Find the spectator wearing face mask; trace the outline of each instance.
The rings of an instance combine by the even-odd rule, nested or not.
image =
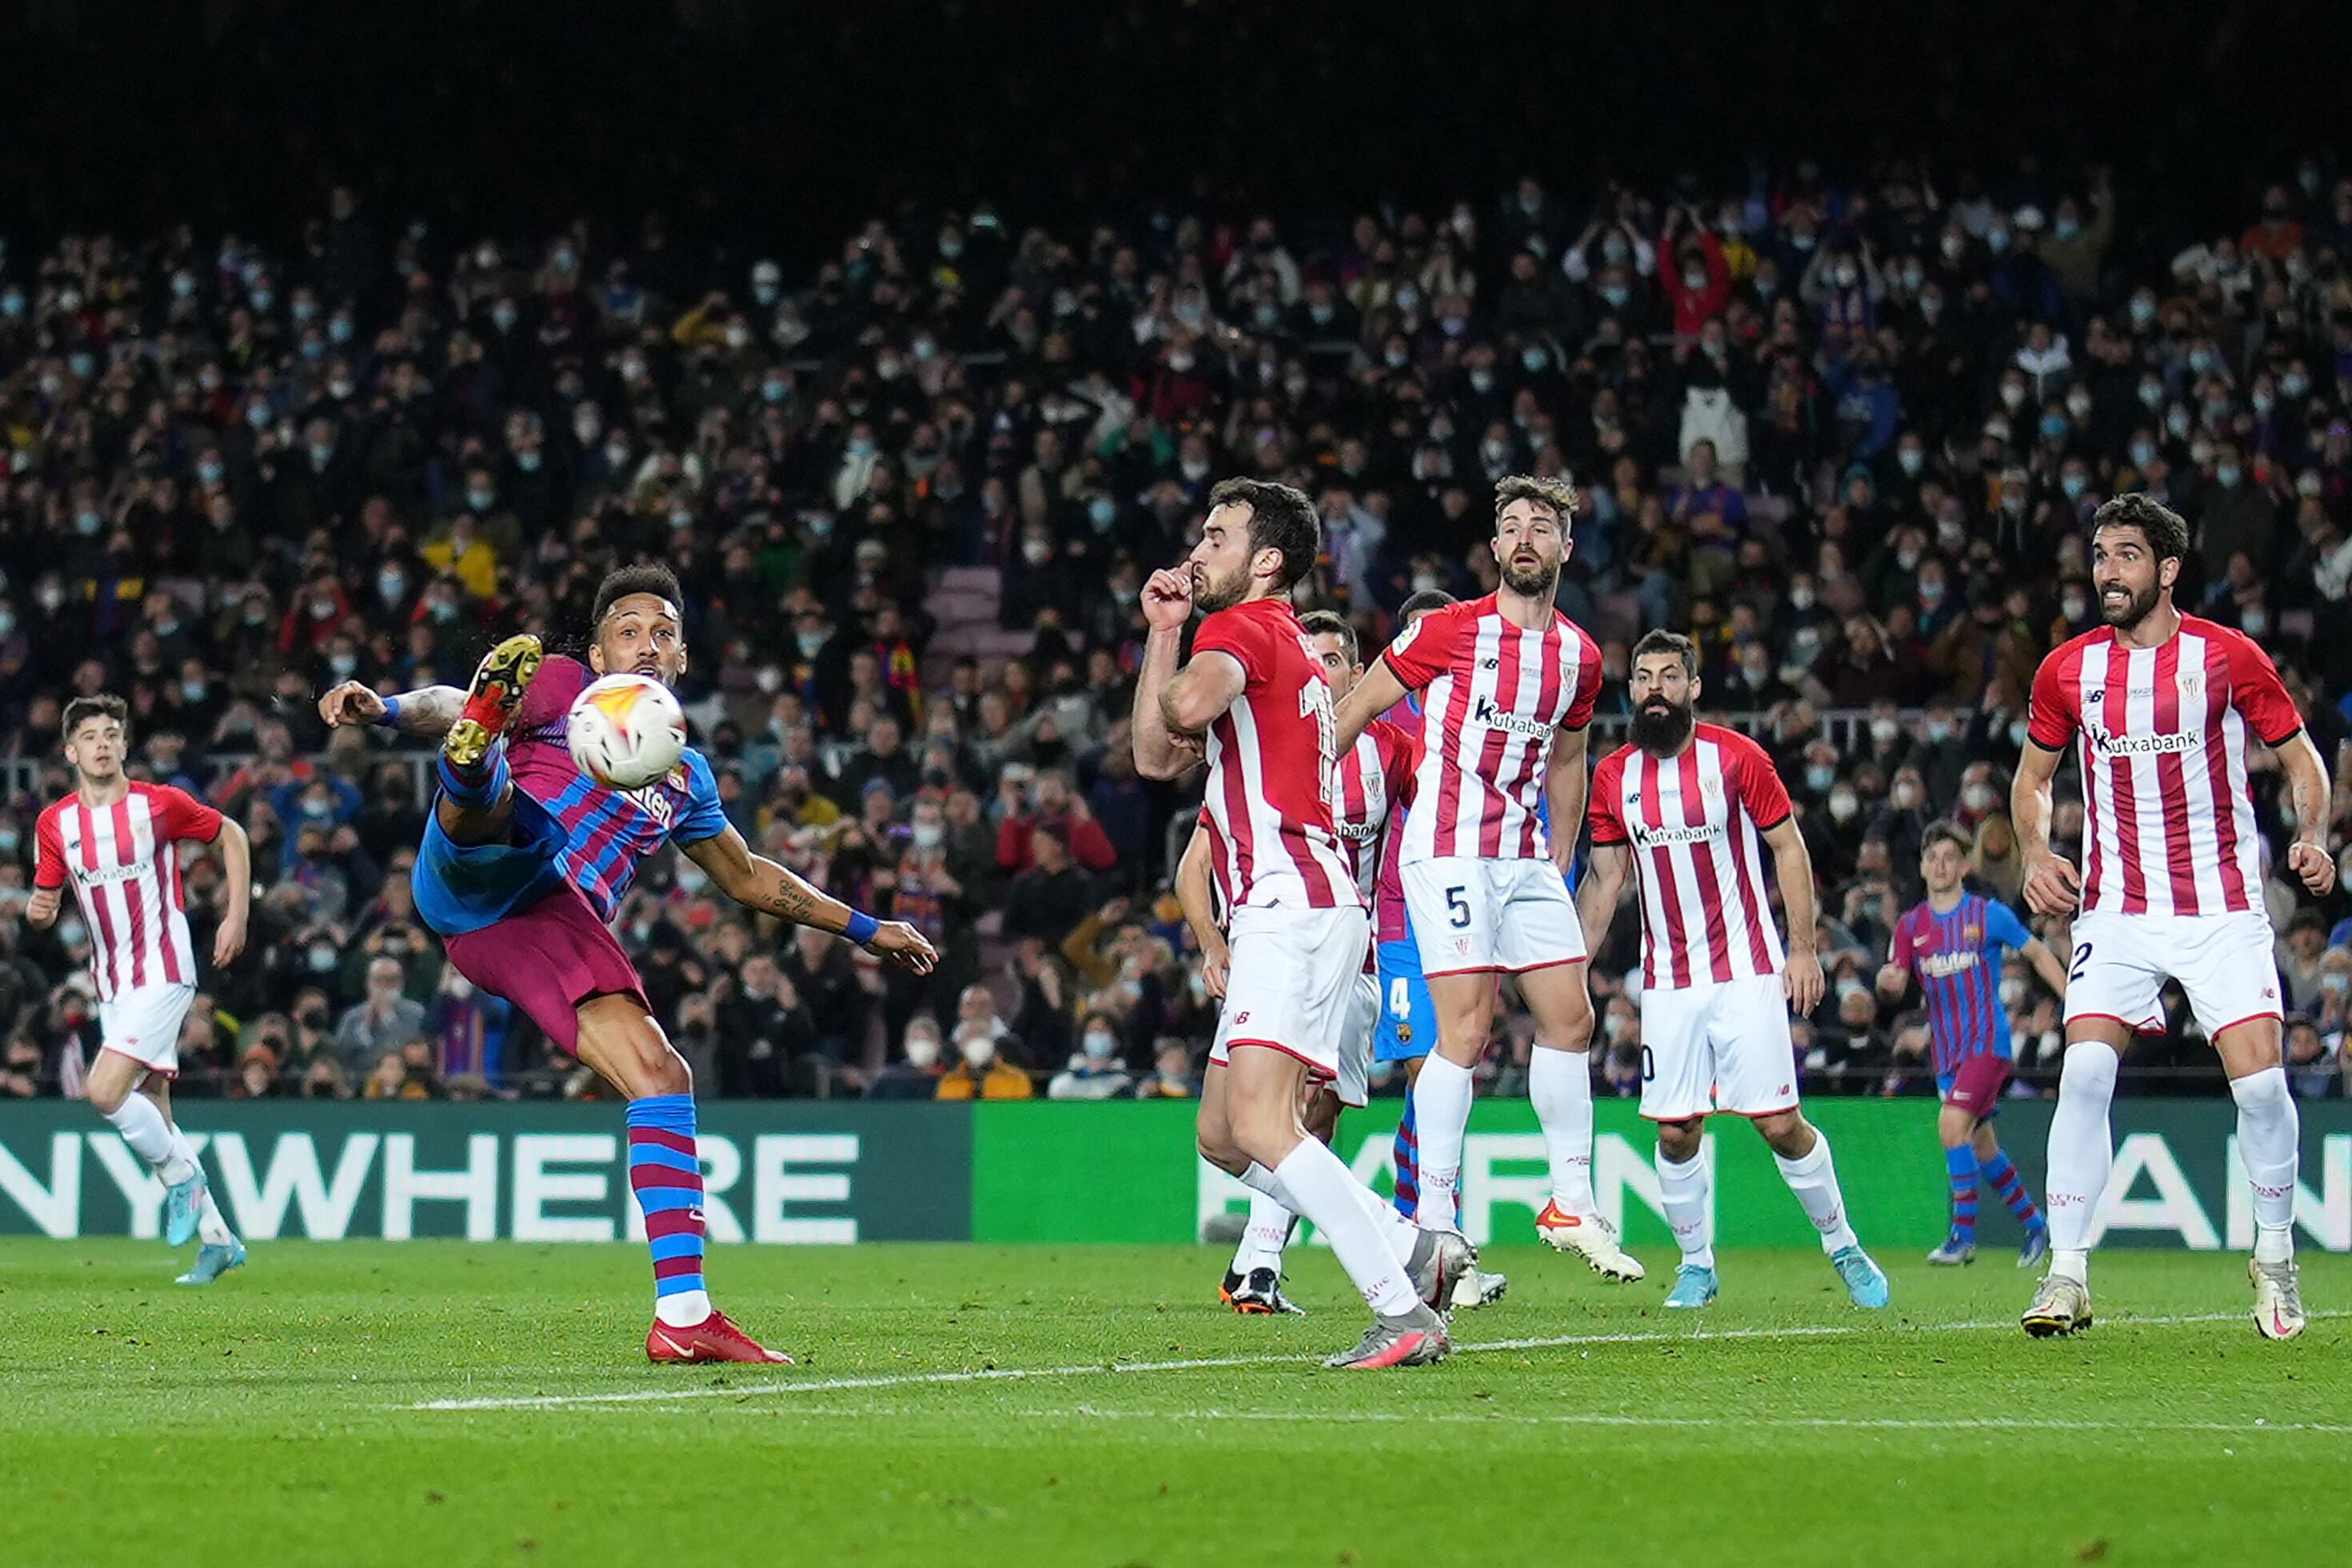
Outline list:
[[[2316,911],[2301,910],[2294,915],[2284,934],[2275,939],[2276,959],[2291,1008],[2307,1010],[2316,1009],[2321,1001],[2323,975],[2322,961],[2328,950],[2326,923]]]
[[[424,1035],[426,1019],[424,1007],[403,995],[404,975],[401,963],[387,956],[371,960],[366,972],[366,990],[362,1000],[347,1009],[337,1023],[333,1046],[347,1072],[360,1077],[375,1072],[386,1054],[395,1056],[405,1042]]]
[[[942,1076],[940,1029],[938,1020],[928,1014],[918,1015],[907,1023],[898,1054],[877,1072],[865,1092],[867,1099],[887,1101],[930,1100],[945,1097],[939,1092]]]
[[[1072,1055],[1066,1066],[1048,1082],[1047,1098],[1056,1100],[1100,1100],[1129,1096],[1135,1081],[1119,1057],[1119,1032],[1114,1020],[1103,1013],[1089,1013],[1081,1030],[1079,1051]]]
[[[958,1026],[955,1036],[957,1061],[940,1077],[936,1092],[939,1100],[1018,1100],[1034,1097],[1034,1088],[1027,1074],[1001,1058],[996,1037],[985,1022],[967,1021]]]
[[[1193,1068],[1191,1051],[1181,1040],[1170,1037],[1160,1040],[1156,1051],[1154,1071],[1135,1087],[1135,1097],[1141,1099],[1198,1099],[1202,1087]]]

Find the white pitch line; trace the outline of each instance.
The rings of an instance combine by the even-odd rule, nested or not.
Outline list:
[[[697,1399],[738,1399],[773,1394],[794,1395],[918,1386],[1318,1364],[1318,1354],[1282,1354],[1036,1367],[999,1368],[763,1382],[734,1385],[635,1389],[595,1394],[442,1399],[394,1407],[411,1412],[516,1410],[670,1403]],[[1883,1323],[1831,1324],[1659,1333],[1617,1333],[1521,1338],[1455,1345],[1455,1354],[1633,1344],[1679,1344],[1723,1342],[2015,1330],[2013,1320],[1889,1326]],[[2171,1326],[2239,1321],[2247,1315],[2242,1312],[2110,1319],[2110,1327]],[[2352,1312],[2312,1312],[2314,1318],[2352,1317]]]

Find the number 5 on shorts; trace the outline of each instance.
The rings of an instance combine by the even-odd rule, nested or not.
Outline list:
[[[1465,888],[1457,885],[1447,889],[1445,894],[1446,904],[1450,914],[1450,924],[1455,930],[1468,927],[1472,920],[1472,912],[1465,897]]]

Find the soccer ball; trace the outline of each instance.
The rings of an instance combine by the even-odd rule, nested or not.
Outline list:
[[[688,741],[684,716],[675,695],[658,679],[634,673],[607,674],[585,687],[571,707],[567,727],[568,748],[580,769],[601,785],[622,790],[636,789],[661,779],[678,765]]]

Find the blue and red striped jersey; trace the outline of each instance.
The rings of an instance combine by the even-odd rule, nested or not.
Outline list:
[[[1889,961],[1918,978],[1926,998],[1935,1070],[1939,1077],[1951,1073],[1967,1059],[1990,1052],[2009,1060],[2012,1051],[2008,1019],[2000,994],[2002,949],[2021,949],[2033,938],[2019,917],[2003,904],[1976,894],[1966,894],[1950,911],[1939,915],[1925,901],[1906,913],[1894,929]]]

